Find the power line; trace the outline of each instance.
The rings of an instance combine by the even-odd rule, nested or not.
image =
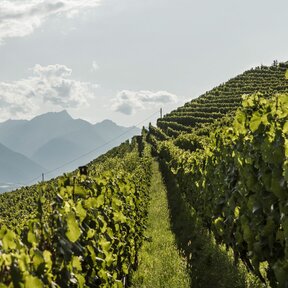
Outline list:
[[[65,163],[64,164],[46,172],[45,175],[51,174],[52,173],[58,170],[63,168],[68,165],[71,164],[76,161],[104,147],[118,139],[124,135],[135,129],[135,126],[138,126],[142,124],[154,116],[154,115],[159,114],[159,111],[152,113],[151,115],[133,126],[129,129],[117,136],[108,141],[101,145],[79,156]],[[43,176],[42,175],[38,175],[40,176],[34,178],[25,184],[23,184],[24,186],[34,182],[42,177],[43,180]]]

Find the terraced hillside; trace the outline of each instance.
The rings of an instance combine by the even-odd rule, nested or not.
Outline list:
[[[225,246],[233,251],[235,264],[239,260],[267,287],[288,287],[288,212],[287,208],[288,194],[288,71],[288,62],[267,67],[263,66],[247,71],[186,104],[157,121],[157,128],[150,125],[147,140],[152,144],[154,155],[157,155],[168,179],[175,179],[179,190],[178,197],[188,205],[204,229],[213,233],[217,243]],[[188,256],[199,254],[198,247],[189,247],[183,242],[181,247]],[[188,237],[187,243],[193,243]],[[197,275],[194,283],[200,279]],[[206,287],[201,283],[200,287]]]
[[[186,133],[191,131],[195,128],[207,123],[212,123],[216,120],[236,110],[240,105],[242,100],[241,96],[244,94],[251,94],[257,92],[261,92],[267,95],[270,95],[276,92],[288,92],[288,83],[285,79],[285,73],[288,67],[288,62],[270,66],[264,66],[253,68],[218,86],[202,95],[198,98],[191,101],[173,111],[157,121],[157,126],[167,135],[174,138],[183,131]]]

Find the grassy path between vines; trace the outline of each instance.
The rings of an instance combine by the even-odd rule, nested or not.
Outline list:
[[[164,164],[160,160],[161,166],[161,170],[164,176],[164,182],[167,188],[168,202],[168,206],[170,211],[171,223],[171,227],[176,239],[177,247],[186,258],[188,264],[190,277],[192,283],[191,287],[196,288],[260,288],[266,287],[257,278],[247,271],[241,261],[235,267],[234,262],[233,254],[231,250],[227,251],[225,247],[216,245],[213,235],[205,229],[195,210],[190,204],[190,200],[185,197],[181,192],[173,174],[168,170]]]
[[[147,229],[145,234],[151,241],[145,241],[139,253],[139,265],[138,269],[134,274],[132,278],[132,287],[136,288],[156,288],[161,287],[166,288],[173,287],[181,288],[190,287],[190,276],[186,269],[187,264],[184,258],[180,255],[176,245],[175,236],[171,230],[167,196],[167,192],[163,182],[161,173],[160,173],[158,164],[155,160],[152,165],[153,174],[151,184],[151,200],[148,212],[148,220]]]

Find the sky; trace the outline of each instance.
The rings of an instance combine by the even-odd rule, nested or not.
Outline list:
[[[158,115],[161,106],[165,114],[218,85],[253,67],[262,65],[271,65],[274,60],[282,62],[288,61],[288,30],[287,22],[288,0],[217,0],[95,0],[0,0],[0,122],[10,119],[30,119],[42,113],[66,109],[73,118],[82,118],[94,124],[108,118],[123,126],[142,125],[155,121]]]

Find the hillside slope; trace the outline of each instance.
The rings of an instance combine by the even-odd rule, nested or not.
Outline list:
[[[253,68],[243,73],[216,87],[197,98],[187,103],[183,106],[173,111],[157,121],[157,126],[166,134],[172,137],[176,137],[183,131],[186,133],[191,131],[195,128],[207,123],[212,123],[216,120],[236,110],[241,105],[241,96],[244,94],[251,94],[257,92],[261,92],[267,95],[270,95],[277,92],[288,92],[288,83],[285,78],[285,73],[288,67],[288,62],[270,66],[264,66]]]
[[[288,84],[287,74],[288,62],[268,67],[260,67],[247,71],[186,104],[157,121],[158,128],[150,125],[147,138],[154,148],[154,154],[158,156],[168,176],[175,179],[179,188],[179,198],[184,197],[191,206],[203,228],[213,232],[217,244],[223,244],[233,250],[235,264],[239,259],[267,287],[287,287],[288,283],[287,249],[288,243],[286,236],[288,232],[288,212],[287,208],[288,194]]]
[[[12,184],[22,185],[20,184],[28,184],[31,179],[36,177],[34,175],[40,175],[46,171],[45,169],[31,160],[25,156],[19,153],[13,151],[8,148],[0,143],[0,182],[2,187],[0,187],[0,192],[6,191],[6,189],[16,187]]]

